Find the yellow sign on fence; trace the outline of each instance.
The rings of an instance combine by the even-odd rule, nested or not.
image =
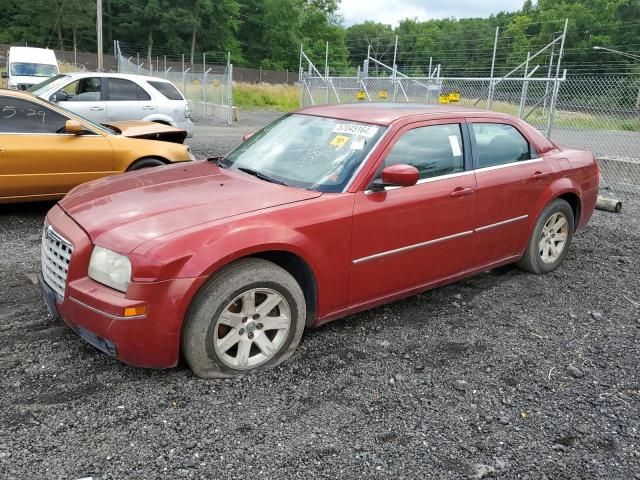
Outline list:
[[[448,96],[449,98],[449,102],[459,102],[460,100],[461,95],[459,91],[451,91],[453,92],[449,92]]]
[[[445,95],[440,95],[439,98],[439,103],[443,104],[447,104],[450,102],[448,93]]]
[[[356,99],[359,100],[365,100],[366,96],[366,92],[363,90],[358,90],[356,94]]]
[[[380,90],[378,94],[378,97],[381,99],[388,99],[388,91],[386,90]]]

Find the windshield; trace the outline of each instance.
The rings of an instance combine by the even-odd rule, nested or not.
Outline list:
[[[282,117],[252,136],[219,162],[220,167],[254,173],[261,178],[295,187],[325,192],[339,192],[343,190],[359,165],[363,162],[372,147],[380,137],[385,128],[380,126],[308,115],[293,114]]]
[[[46,77],[51,77],[59,73],[56,65],[35,63],[11,63],[10,70],[11,75],[16,76]]]
[[[26,90],[30,92],[37,96],[39,96],[46,92],[44,90],[49,90],[49,86],[55,83],[54,88],[58,85],[63,84],[70,77],[67,75],[59,74],[48,79],[38,84],[34,85]]]

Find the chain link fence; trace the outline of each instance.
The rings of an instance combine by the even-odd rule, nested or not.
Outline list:
[[[301,106],[331,103],[404,102],[432,104],[449,103],[490,109],[523,118],[559,145],[591,150],[597,156],[604,186],[618,192],[640,194],[640,77],[627,75],[619,76],[569,76],[562,78],[507,78],[503,80],[483,78],[412,77],[408,78],[378,77],[321,77],[304,73],[301,84]],[[552,101],[556,87],[555,109]]]
[[[136,54],[127,55],[126,47],[117,42],[115,46],[118,72],[164,78],[172,82],[182,93],[187,100],[192,114],[208,117],[231,125],[235,119],[233,105],[233,65],[228,61],[223,65],[206,63],[206,57],[199,63],[188,65],[183,62],[167,61],[163,58],[162,63],[158,57],[155,62],[151,61],[151,65],[145,65]]]

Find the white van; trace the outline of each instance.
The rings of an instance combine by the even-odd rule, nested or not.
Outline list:
[[[47,49],[28,47],[10,47],[7,59],[7,68],[6,72],[2,72],[2,78],[8,78],[8,89],[25,90],[30,87],[40,83],[50,77],[57,75],[59,71],[58,65],[54,51]]]

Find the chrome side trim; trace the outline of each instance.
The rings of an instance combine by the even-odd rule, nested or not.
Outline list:
[[[495,228],[501,226],[519,221],[523,220],[528,218],[528,215],[521,215],[523,216],[516,217],[492,224],[491,224],[476,228],[474,231],[476,232],[480,232]]]
[[[445,241],[470,235],[477,232],[481,232],[519,221],[527,219],[529,215],[521,215],[523,216],[516,217],[492,224],[482,226],[470,231],[466,231],[451,235],[434,239],[428,241],[410,245],[391,250],[385,251],[365,257],[352,260],[352,263],[355,265],[391,255],[407,251],[432,245]]]
[[[472,230],[434,239],[428,241],[402,247],[392,250],[382,252],[365,257],[359,258],[352,261],[353,264],[358,264],[366,262],[387,256],[411,250],[428,246],[449,240],[474,234]]]
[[[538,162],[542,162],[544,160],[541,158],[532,159],[523,161],[512,162],[504,164],[486,167],[480,168],[475,170],[475,172],[482,172],[500,169],[509,167],[514,166],[526,164]]]
[[[141,315],[126,317],[119,316],[113,315],[95,308],[84,303],[80,301],[73,297],[69,296],[69,299],[75,303],[93,312],[111,319],[116,320],[132,320],[144,318],[147,316],[145,315]]]

